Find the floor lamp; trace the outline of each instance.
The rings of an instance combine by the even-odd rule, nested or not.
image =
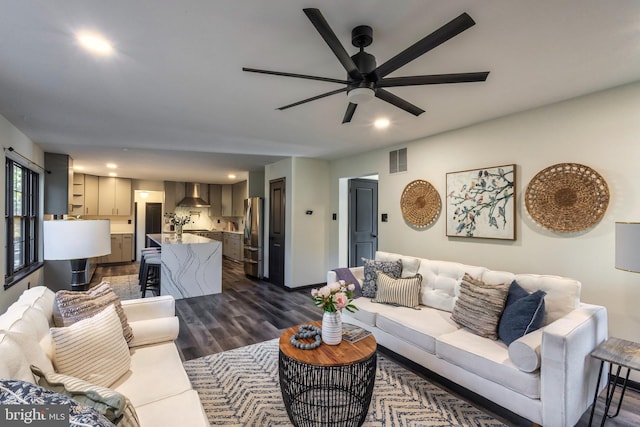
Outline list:
[[[89,258],[111,254],[110,220],[52,220],[44,222],[44,260],[69,260],[71,265],[71,280],[70,284],[72,290],[86,290],[86,285],[90,282],[87,259]]]
[[[616,222],[615,227],[615,268],[632,272],[640,272],[640,223],[634,222]]]

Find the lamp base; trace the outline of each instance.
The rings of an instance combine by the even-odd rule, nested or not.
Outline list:
[[[89,278],[87,266],[87,257],[82,259],[76,259],[70,260],[71,268],[71,279],[70,283],[72,290],[77,291],[82,291],[87,290],[89,282]]]

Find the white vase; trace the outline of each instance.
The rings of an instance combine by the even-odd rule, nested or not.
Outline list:
[[[342,340],[342,327],[341,312],[327,312],[325,311],[323,315],[322,324],[322,341],[329,345],[338,345]]]

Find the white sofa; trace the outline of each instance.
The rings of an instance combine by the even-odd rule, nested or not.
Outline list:
[[[175,301],[170,295],[122,301],[122,305],[133,332],[134,337],[130,344],[131,363],[129,371],[109,387],[125,395],[134,406],[141,426],[155,427],[160,426],[210,426],[197,393],[193,390],[174,342],[178,334],[178,320],[175,316]],[[0,378],[21,380],[37,383],[28,366],[35,364],[46,372],[45,364],[51,366],[51,353],[47,338],[50,328],[53,324],[52,313],[55,293],[48,288],[41,286],[26,290],[0,317]]]
[[[376,260],[392,261],[403,259],[403,278],[418,273],[423,277],[420,298],[420,310],[376,303],[363,296],[353,301],[359,310],[354,313],[343,312],[343,322],[355,324],[373,332],[379,344],[535,423],[548,427],[574,426],[592,402],[598,375],[598,363],[589,356],[590,352],[608,337],[607,313],[605,307],[580,303],[580,281],[556,276],[510,273],[452,262],[423,259],[384,252],[376,252]],[[450,318],[459,292],[460,282],[465,273],[488,284],[510,283],[515,279],[528,293],[541,289],[545,291],[545,317],[542,328],[515,341],[508,347],[501,341],[481,337],[458,325]],[[364,275],[363,266],[350,269],[361,285]],[[329,270],[327,277],[328,284],[337,281],[336,273]]]

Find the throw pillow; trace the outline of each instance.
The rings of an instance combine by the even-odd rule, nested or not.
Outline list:
[[[365,258],[361,258],[364,264],[364,279],[362,285],[362,295],[366,297],[373,298],[376,296],[377,278],[376,272],[380,271],[395,279],[400,278],[402,273],[402,260],[390,261],[377,261]]]
[[[101,386],[108,387],[129,370],[131,359],[128,346],[123,336],[120,322],[113,305],[109,305],[103,311],[92,317],[79,321],[68,327],[56,328],[51,328],[50,332],[53,344],[53,362],[57,372],[76,377]]]
[[[94,409],[80,404],[71,398],[25,381],[9,379],[11,380],[0,380],[0,404],[7,405],[22,405],[26,404],[41,405],[68,405],[69,411],[69,425],[80,426],[107,427],[114,427],[114,424]]]
[[[60,327],[69,326],[80,320],[90,317],[101,311],[108,305],[114,305],[120,320],[123,334],[127,342],[130,342],[133,337],[133,333],[123,309],[119,298],[112,289],[108,282],[102,282],[87,291],[68,291],[64,290],[56,292],[53,310],[53,317],[55,326]]]
[[[452,319],[458,324],[469,329],[477,335],[495,340],[498,338],[497,331],[499,321],[503,311],[509,288],[509,284],[490,285],[476,279],[465,273],[460,286],[460,294],[454,306],[452,313]]]
[[[539,290],[530,294],[525,290],[514,280],[510,286],[508,296],[502,316],[499,324],[498,333],[499,337],[505,344],[509,345],[519,338],[527,334],[540,328],[544,319],[545,309],[544,299],[546,292]]]
[[[120,427],[129,426],[139,426],[139,420],[131,402],[122,394],[114,390],[104,387],[98,386],[74,377],[53,372],[43,373],[38,367],[31,365],[31,371],[39,378],[38,384],[47,389],[64,395],[72,398],[80,404],[93,408]]]
[[[414,277],[395,279],[378,270],[377,275],[377,287],[375,299],[371,300],[374,302],[397,305],[418,309],[422,278],[421,274],[416,274]]]

